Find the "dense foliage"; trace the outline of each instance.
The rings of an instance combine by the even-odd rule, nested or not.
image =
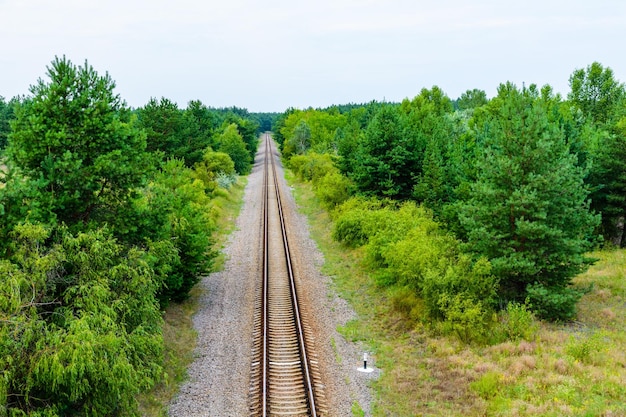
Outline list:
[[[134,394],[151,386],[160,378],[163,343],[160,332],[161,317],[155,296],[157,284],[142,252],[136,249],[126,250],[104,229],[73,235],[63,229],[57,229],[55,243],[49,247],[44,244],[51,232],[40,225],[25,224],[17,227],[13,233],[15,252],[11,260],[0,260],[2,279],[0,283],[0,315],[2,322],[0,330],[0,410],[13,416],[22,415],[42,416],[61,415],[114,415],[125,414],[134,408]]]
[[[210,109],[195,100],[183,111],[168,99],[152,100],[143,108],[132,112],[114,91],[115,84],[108,74],[101,76],[87,63],[78,67],[64,57],[55,59],[48,68],[47,80],[40,79],[31,89],[32,96],[0,103],[0,139],[6,140],[0,190],[0,415],[54,416],[59,415],[104,416],[137,414],[136,394],[151,388],[162,378],[163,348],[161,309],[171,302],[185,299],[200,276],[211,268],[215,254],[212,249],[215,217],[211,199],[236,181],[236,168],[246,173],[255,150],[258,123],[243,111]]]
[[[217,151],[232,153],[238,166],[238,172],[245,172],[256,151],[260,124],[246,111],[239,109],[218,109],[208,108],[199,101],[191,101],[186,109],[179,109],[177,104],[166,98],[160,100],[152,99],[144,107],[137,109],[138,121],[138,126],[144,129],[147,134],[147,151],[155,153],[164,159],[175,158],[183,160],[187,167],[193,167],[196,163],[201,162],[205,151],[209,147]],[[240,144],[233,144],[231,138],[234,134],[244,143],[243,150]],[[227,130],[226,140],[222,140]],[[269,121],[264,118],[266,127]]]
[[[373,245],[371,238],[383,233],[388,218],[395,218],[398,204],[414,203],[428,209],[438,229],[453,237],[458,256],[436,256],[462,284],[447,287],[457,298],[457,313],[480,301],[481,308],[493,309],[521,302],[540,316],[552,320],[568,320],[576,315],[575,305],[582,292],[570,286],[572,278],[590,264],[584,253],[603,240],[624,246],[625,194],[626,105],[624,86],[614,79],[612,71],[597,63],[574,72],[570,79],[571,92],[565,101],[548,86],[539,89],[534,85],[520,89],[509,82],[501,85],[492,100],[482,90],[469,90],[453,102],[436,86],[400,103],[373,103],[304,111],[290,109],[277,119],[275,129],[286,161],[301,179],[312,181],[319,199],[336,216],[335,237],[350,246]],[[371,266],[381,286],[406,289],[407,281],[394,264],[380,255]],[[409,232],[414,250],[403,251],[395,246],[391,253],[402,253],[399,259],[427,259],[418,236]],[[367,196],[367,204],[382,205],[366,216],[363,209],[345,208],[350,196]],[[495,293],[486,291],[482,283],[470,283],[473,269],[489,271]],[[423,280],[412,277],[412,291],[430,306],[431,293],[415,283]],[[433,246],[445,252],[450,246],[427,234]],[[428,307],[429,315],[449,320],[444,312]],[[484,289],[471,295],[464,289],[475,286]],[[441,272],[436,282],[447,282]],[[365,223],[382,230],[369,230]],[[385,245],[395,240],[385,237]]]
[[[626,90],[623,84],[615,80],[612,70],[595,62],[585,69],[577,69],[570,78],[571,91],[568,97],[574,107],[585,120],[585,128],[589,137],[585,144],[592,159],[591,170],[588,181],[592,189],[592,208],[603,215],[601,233],[620,248],[626,246],[626,237],[624,233],[624,221],[626,214],[626,150]]]

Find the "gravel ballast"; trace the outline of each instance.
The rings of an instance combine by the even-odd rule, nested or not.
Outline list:
[[[263,156],[259,151],[245,190],[243,204],[236,226],[224,250],[227,260],[222,271],[210,274],[197,284],[202,288],[198,310],[192,321],[198,335],[194,359],[188,370],[188,380],[181,385],[180,392],[170,405],[169,415],[173,417],[202,416],[249,416],[248,401],[255,293],[261,274],[261,219],[263,172]],[[362,351],[357,344],[348,343],[335,329],[355,316],[347,303],[333,292],[330,279],[319,272],[324,259],[310,235],[306,218],[298,213],[294,199],[285,183],[282,169],[278,164],[277,169],[283,192],[282,196],[296,278],[301,297],[307,306],[304,311],[315,334],[315,344],[325,384],[325,394],[330,416],[351,416],[353,403],[357,402],[367,415],[371,415],[371,395],[366,381],[377,376],[377,371],[367,374],[356,371],[361,364]]]

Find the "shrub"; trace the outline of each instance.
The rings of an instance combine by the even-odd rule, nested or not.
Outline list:
[[[218,186],[227,189],[236,181],[236,174],[233,162],[229,155],[223,152],[216,152],[209,148],[204,153],[203,160],[195,164],[194,168],[191,172],[191,176],[195,179],[201,180],[204,185],[207,192],[213,192]]]
[[[228,174],[221,172],[217,174],[216,179],[218,186],[226,190],[228,190],[237,180],[237,178],[235,174]]]
[[[332,232],[332,237],[337,241],[345,244],[351,247],[358,247],[363,245],[369,240],[369,234],[367,229],[368,215],[368,211],[358,210],[351,210],[343,213],[334,224]]]
[[[599,354],[604,349],[604,345],[601,333],[594,333],[590,335],[571,335],[565,349],[566,353],[575,359],[584,363],[588,363],[592,360],[593,356]]]
[[[508,340],[520,340],[518,339],[532,340],[537,332],[539,327],[534,315],[527,305],[514,302],[510,302],[507,306],[506,310],[502,312],[496,333],[502,335],[502,338]]]
[[[482,399],[488,399],[496,396],[499,391],[502,380],[502,375],[496,372],[487,372],[478,379],[470,384],[470,388],[479,395]]]
[[[395,287],[389,290],[389,299],[393,310],[413,320],[416,320],[422,317],[422,303],[417,294],[416,291],[408,287]]]
[[[492,312],[496,291],[496,283],[490,272],[490,263],[485,259],[480,259],[474,264],[466,254],[455,258],[446,259],[447,265],[445,271],[432,268],[424,277],[422,294],[427,312],[432,317],[443,320],[442,328],[447,332],[453,333],[460,339],[465,342],[484,340],[488,326],[489,318]]]
[[[332,157],[330,154],[319,154],[314,152],[310,152],[304,155],[296,155],[290,158],[288,163],[288,167],[293,170],[296,175],[300,180],[307,181],[311,181],[315,182],[320,179],[329,172],[337,171],[334,165]]]
[[[315,185],[315,193],[324,208],[330,211],[350,198],[351,190],[353,186],[351,181],[346,177],[342,175],[337,171],[333,170],[319,179]]]
[[[447,320],[450,314],[447,309],[451,307],[457,308],[455,304],[461,303],[461,300],[470,300],[462,302],[466,304],[470,301],[474,303],[480,302],[483,307],[485,314],[492,309],[496,296],[496,282],[491,273],[491,267],[488,261],[482,258],[473,263],[467,255],[461,255],[456,258],[448,259],[444,269],[431,268],[424,278],[422,286],[422,294],[428,311],[431,316]],[[450,299],[458,296],[462,297],[451,304]]]
[[[491,265],[484,257],[475,262],[468,256],[460,254],[459,242],[440,228],[439,224],[433,220],[431,212],[413,203],[403,203],[397,209],[392,205],[373,204],[368,200],[351,199],[337,208],[337,217],[333,231],[333,238],[355,248],[366,244],[367,257],[377,285],[390,288],[391,301],[395,309],[408,313],[416,303],[411,297],[422,296],[423,304],[419,304],[430,317],[443,320],[445,330],[455,333],[463,340],[478,340],[484,333],[486,323],[495,302],[496,282],[491,273]]]
[[[381,206],[380,202],[374,202],[366,199],[356,198],[351,198],[344,203],[337,207],[336,216],[336,220],[333,226],[332,235],[333,239],[352,247],[358,247],[364,245],[380,228],[379,222],[383,220],[380,212]]]
[[[467,294],[459,293],[455,294],[451,293],[442,293],[438,299],[439,309],[444,313],[445,317],[441,327],[447,332],[453,333],[462,341],[466,343],[482,340],[484,338],[486,330],[486,320],[488,311],[484,306],[482,301],[467,296]]]
[[[386,227],[381,229],[371,241],[368,250],[370,258],[380,266],[384,267],[393,278],[389,284],[397,283],[408,286],[421,291],[424,278],[431,270],[441,271],[453,258],[457,250],[457,244],[455,240],[441,231],[426,211],[413,207],[404,207],[396,213],[395,220],[386,219]]]

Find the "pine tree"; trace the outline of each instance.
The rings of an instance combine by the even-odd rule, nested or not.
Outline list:
[[[404,131],[400,115],[396,107],[389,105],[381,107],[368,126],[353,158],[353,171],[351,176],[360,191],[369,194],[398,199],[406,199],[411,196],[415,182],[414,177],[418,172],[419,164],[418,159],[420,155],[416,150],[413,142]]]
[[[118,209],[128,203],[132,189],[142,184],[151,159],[145,157],[145,135],[134,126],[130,113],[114,90],[115,84],[108,74],[101,76],[86,62],[83,67],[77,67],[64,57],[55,59],[48,68],[49,83],[40,79],[31,89],[33,97],[19,107],[9,140],[8,154],[12,162],[19,167],[27,180],[27,194],[37,193],[36,199],[27,200],[26,204],[32,204],[30,212],[31,219],[51,224],[57,221],[71,225],[88,222],[95,219],[104,222],[113,220]],[[24,203],[18,194],[18,206]],[[7,184],[7,189],[12,188],[13,184]],[[16,207],[9,202],[7,206]]]
[[[599,219],[588,209],[588,191],[583,182],[585,172],[577,163],[576,155],[572,154],[561,130],[548,120],[546,105],[534,86],[520,91],[512,84],[500,85],[497,97],[492,100],[482,120],[476,121],[478,141],[484,148],[477,162],[478,173],[469,200],[464,203],[459,217],[467,232],[469,248],[475,253],[486,256],[492,263],[494,272],[500,280],[500,294],[507,298],[525,299],[531,286],[540,286],[550,294],[563,293],[574,275],[582,271],[586,264],[584,253],[590,248],[588,239]]]

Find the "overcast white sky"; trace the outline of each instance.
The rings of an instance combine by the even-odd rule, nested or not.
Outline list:
[[[437,85],[453,99],[468,89],[480,88],[492,97],[500,82],[549,84],[565,96],[569,90],[568,79],[573,71],[597,61],[613,69],[617,79],[626,82],[626,1],[620,0],[431,0],[322,0],[310,1],[286,0],[175,0],[0,0],[0,95],[6,98],[28,93],[28,88],[39,78],[46,78],[46,66],[57,56],[64,55],[77,65],[87,61],[101,74],[108,72],[117,84],[116,92],[132,107],[142,106],[151,98],[167,97],[185,108],[189,100],[198,99],[210,107],[236,106],[255,111],[283,111],[289,107],[323,107],[333,104],[360,103],[375,100],[397,101],[417,95],[422,88]]]

